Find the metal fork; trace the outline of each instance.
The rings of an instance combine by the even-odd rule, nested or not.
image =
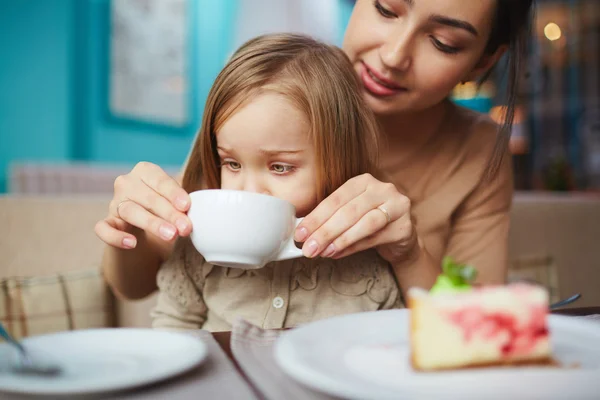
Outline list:
[[[572,303],[579,299],[581,296],[580,292],[570,297],[557,302],[550,305],[550,310],[555,310],[559,308]]]
[[[18,351],[20,358],[20,362],[16,365],[11,366],[11,370],[17,373],[26,374],[30,374],[46,376],[54,376],[61,373],[61,369],[58,365],[50,363],[44,363],[33,360],[29,353],[22,344],[11,336],[0,322],[0,336],[10,344]]]

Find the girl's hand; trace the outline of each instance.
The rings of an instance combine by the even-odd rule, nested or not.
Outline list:
[[[303,221],[295,231],[295,241],[304,242],[303,248],[304,256],[313,258],[317,256],[339,258],[370,248],[375,247],[382,257],[392,264],[404,261],[413,256],[414,252],[418,247],[416,234],[411,217],[411,207],[410,200],[399,192],[393,184],[380,182],[368,173],[351,179],[318,205]]]
[[[109,205],[108,216],[96,224],[95,231],[99,238],[109,245],[119,248],[126,249],[134,248],[137,243],[136,237],[130,233],[131,228],[135,227],[159,237],[168,242],[174,240],[177,235],[185,236],[190,234],[192,227],[191,222],[185,213],[189,209],[190,199],[187,193],[176,180],[165,173],[161,168],[154,164],[146,162],[139,162],[130,173],[117,177],[114,183],[114,196]]]

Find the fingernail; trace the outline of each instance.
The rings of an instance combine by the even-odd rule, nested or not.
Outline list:
[[[182,211],[183,211],[187,210],[188,204],[188,199],[184,197],[177,197],[175,201],[177,207]]]
[[[136,244],[136,239],[128,237],[127,237],[123,239],[122,243],[124,247],[132,249],[133,248],[135,248]]]
[[[306,243],[303,249],[303,254],[304,252],[305,257],[312,258],[317,253],[319,246],[316,240],[310,240],[310,241]]]
[[[335,252],[335,247],[333,243],[331,244],[330,244],[322,254],[321,256],[324,257],[331,257]]]
[[[163,224],[160,228],[160,235],[163,239],[170,240],[175,236],[176,232],[174,228],[170,226],[164,225]]]
[[[175,224],[176,224],[177,230],[179,231],[179,235],[180,234],[186,230],[188,226],[187,222],[186,221],[182,219],[178,219]]]
[[[308,234],[308,232],[306,228],[304,227],[299,228],[301,229],[296,230],[295,237],[295,241],[301,242],[305,240],[307,238]]]

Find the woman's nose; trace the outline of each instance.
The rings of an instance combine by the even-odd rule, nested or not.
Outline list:
[[[387,68],[391,70],[397,70],[403,72],[407,71],[410,67],[412,63],[412,40],[409,33],[404,31],[401,31],[391,37],[380,47],[379,52],[382,63]]]

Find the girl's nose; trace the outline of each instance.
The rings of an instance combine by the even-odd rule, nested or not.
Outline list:
[[[243,185],[242,186],[242,190],[252,192],[264,194],[269,194],[268,186],[265,181],[261,177],[254,174],[249,174],[244,177]]]

